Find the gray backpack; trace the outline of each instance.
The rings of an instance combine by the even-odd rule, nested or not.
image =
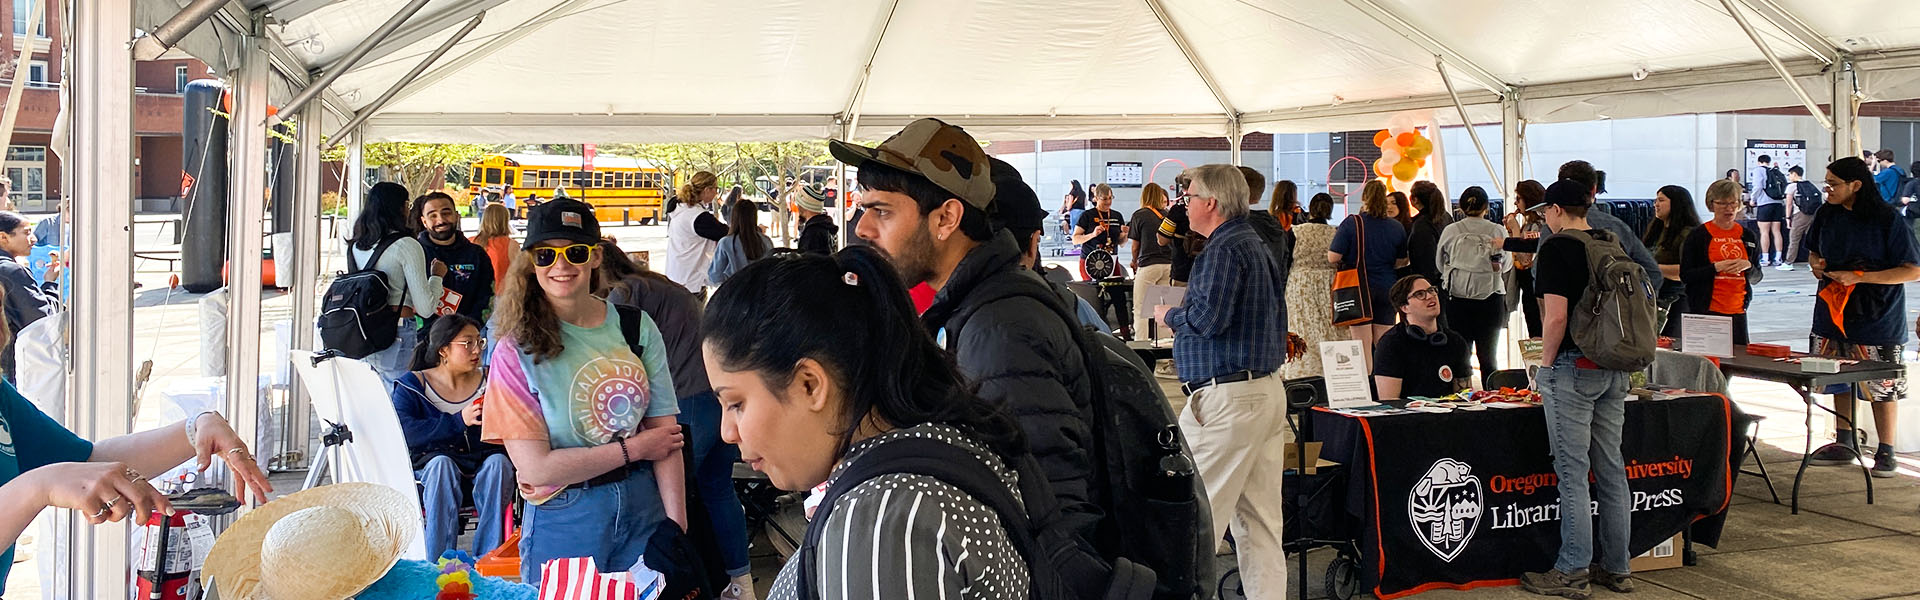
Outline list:
[[[1627,255],[1618,241],[1608,231],[1567,231],[1555,234],[1580,241],[1584,246],[1589,273],[1587,289],[1569,315],[1568,327],[1571,337],[1588,359],[1605,369],[1623,371],[1637,371],[1648,367],[1654,359],[1658,333],[1655,325],[1657,291],[1649,286],[1644,268]]]

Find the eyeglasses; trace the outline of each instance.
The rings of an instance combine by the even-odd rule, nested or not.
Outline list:
[[[595,246],[587,244],[575,244],[563,247],[555,247],[545,246],[533,248],[531,252],[536,267],[545,268],[554,265],[558,257],[563,253],[569,263],[576,265],[582,265],[590,259]]]
[[[479,352],[485,348],[487,344],[485,340],[480,338],[475,338],[467,340],[455,340],[449,343],[452,346],[458,346],[463,347],[472,352]]]
[[[1408,298],[1415,300],[1425,300],[1437,297],[1437,289],[1432,287],[1411,291]]]

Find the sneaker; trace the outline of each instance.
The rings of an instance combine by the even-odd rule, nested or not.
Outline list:
[[[720,594],[720,600],[757,600],[756,594],[750,573],[732,578],[730,585]]]
[[[1796,270],[1792,263],[1782,263],[1776,267],[1777,270],[1782,271],[1790,272]]]
[[[1570,575],[1556,569],[1541,573],[1525,573],[1520,577],[1523,590],[1540,595],[1556,596],[1578,600],[1585,600],[1590,597],[1587,572],[1582,570]]]
[[[1160,361],[1155,367],[1155,374],[1157,378],[1166,379],[1177,379],[1178,377],[1174,361],[1168,360],[1166,361]]]
[[[1604,587],[1615,593],[1632,593],[1635,588],[1631,574],[1615,574],[1599,568],[1594,568],[1590,570],[1591,575],[1590,580],[1592,584]]]
[[[1893,478],[1896,474],[1896,463],[1892,451],[1878,451],[1874,456],[1874,464],[1870,472],[1873,477],[1880,478]]]
[[[1830,443],[1816,450],[1811,456],[1809,464],[1816,466],[1844,466],[1854,464],[1858,457],[1857,453],[1848,446],[1837,443]]]

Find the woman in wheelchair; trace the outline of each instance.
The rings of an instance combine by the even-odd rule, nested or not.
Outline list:
[[[501,543],[508,496],[515,488],[515,471],[502,446],[480,441],[486,385],[481,359],[486,343],[477,321],[454,313],[436,318],[424,341],[416,347],[409,372],[397,379],[391,397],[405,435],[413,468],[421,485],[425,512],[426,548],[432,557],[455,547],[463,498],[470,497],[478,518],[471,550],[475,556],[491,551]]]

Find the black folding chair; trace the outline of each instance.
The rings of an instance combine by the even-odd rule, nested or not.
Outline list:
[[[1497,390],[1503,388],[1524,389],[1529,387],[1531,383],[1530,379],[1525,369],[1502,369],[1494,372],[1487,377],[1485,388],[1492,390]]]

